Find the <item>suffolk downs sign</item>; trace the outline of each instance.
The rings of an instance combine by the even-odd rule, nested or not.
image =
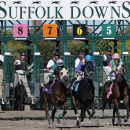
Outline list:
[[[124,0],[110,1],[112,0],[81,0],[77,1],[69,0],[55,0],[57,1],[49,0],[43,0],[39,1],[25,0],[18,1],[10,0],[2,0],[4,1],[0,1],[0,20],[14,20],[12,19],[19,20],[38,20],[42,19],[51,20],[96,20],[104,20],[102,19],[108,20],[112,20],[117,19],[115,20],[121,19],[121,20],[130,18],[130,1]]]

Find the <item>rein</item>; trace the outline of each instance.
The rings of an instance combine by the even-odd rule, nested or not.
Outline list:
[[[87,66],[92,64],[89,64],[85,66],[85,68],[86,78],[89,78],[90,79],[89,75],[92,73],[95,74],[93,73],[95,72],[91,71],[88,73],[86,69]]]

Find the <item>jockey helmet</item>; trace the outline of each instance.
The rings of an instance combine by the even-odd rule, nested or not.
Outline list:
[[[118,53],[114,53],[113,55],[113,59],[120,59],[120,55]]]
[[[112,47],[111,46],[107,46],[106,49],[106,51],[111,52],[112,51]]]
[[[58,59],[56,62],[57,66],[63,66],[64,64],[63,60],[62,59]]]
[[[54,56],[60,56],[60,52],[59,51],[55,51],[57,52],[54,52]]]
[[[92,59],[91,55],[86,55],[85,58],[86,61],[92,61]]]
[[[21,52],[20,55],[21,56],[26,56],[26,53],[25,52]]]
[[[82,50],[78,50],[78,56],[80,54],[84,54],[84,51]]]

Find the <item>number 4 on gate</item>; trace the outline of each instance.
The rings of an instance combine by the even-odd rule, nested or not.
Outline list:
[[[57,24],[44,24],[43,27],[43,37],[57,37]]]
[[[115,24],[103,24],[102,27],[102,37],[116,37],[116,28]]]

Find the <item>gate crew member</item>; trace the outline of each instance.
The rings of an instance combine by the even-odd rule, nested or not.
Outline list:
[[[0,54],[0,97],[2,97],[2,93],[3,85],[2,87],[3,77],[3,73],[2,64],[4,61],[4,56]]]
[[[107,53],[102,52],[103,58],[103,66],[104,72],[103,81],[105,85],[106,79],[109,80],[110,78],[109,77],[109,73],[111,70],[110,66],[109,68],[109,63],[112,59],[111,50],[112,52],[112,47],[111,46],[107,46],[106,49]]]
[[[54,53],[54,58],[49,61],[46,68],[49,73],[52,69],[52,65],[53,67],[55,65],[57,60],[59,59],[60,53],[61,52],[57,51],[55,52]],[[49,86],[50,86],[54,79],[53,77],[49,77]]]
[[[93,62],[92,59],[93,58],[89,55],[86,55],[85,58],[83,58],[80,62],[80,63],[76,69],[76,72],[80,74],[79,75],[75,81],[74,82],[72,86],[73,87],[75,88],[80,81],[84,78],[83,74],[85,70],[85,62],[89,61],[92,61],[92,64],[94,70],[95,72],[95,65],[94,60]],[[94,85],[93,86],[95,89]]]
[[[78,57],[75,61],[75,71],[78,66],[80,62],[84,57],[84,51],[82,50],[78,50]],[[79,76],[78,72],[77,74],[76,72],[77,78]]]
[[[31,69],[33,66],[33,62],[30,67],[27,67],[27,65],[25,61],[24,62],[26,54],[25,52],[21,52],[20,55],[21,58],[15,61],[14,65],[16,65],[15,78],[14,83],[14,87],[16,87],[19,81],[22,81],[24,86],[25,86],[26,91],[27,95],[27,97],[33,98],[31,97],[33,97],[30,92],[30,90],[28,86],[27,79],[26,78],[25,71]]]

